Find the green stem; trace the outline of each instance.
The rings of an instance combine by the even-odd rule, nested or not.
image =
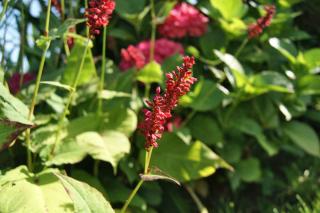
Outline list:
[[[143,183],[144,181],[141,179],[138,183],[134,189],[131,193],[129,197],[126,201],[120,212],[121,213],[125,213],[129,205],[139,189]]]
[[[247,37],[246,40],[245,38],[236,52],[234,56],[237,57],[241,52],[248,42],[249,40]]]
[[[152,19],[151,21],[151,25],[152,29],[151,34],[150,51],[150,61],[151,63],[154,59],[155,45],[156,29],[156,18],[155,11],[154,0],[150,0],[151,14]]]
[[[65,18],[65,0],[61,0],[61,16],[62,22]]]
[[[35,107],[40,85],[40,83],[42,76],[45,62],[46,56],[48,50],[50,45],[50,41],[49,41],[46,46],[42,55],[38,72],[36,82],[34,91],[33,95],[29,112],[28,116],[28,120],[31,121],[32,121],[32,115],[33,117]],[[30,171],[32,171],[32,158],[30,148],[30,142],[31,144],[30,135],[31,132],[29,128],[26,132],[26,137],[27,155],[27,164]]]
[[[144,174],[148,174],[149,170],[148,172],[149,168],[151,159],[153,148],[152,146],[149,151],[146,151],[146,156],[145,165]]]
[[[102,57],[102,63],[100,77],[100,82],[98,91],[98,108],[97,112],[98,116],[101,116],[103,113],[102,104],[103,106],[103,99],[99,97],[99,96],[102,92],[104,88],[105,82],[106,63],[106,47],[107,31],[107,27],[105,26],[103,30],[103,38]],[[99,173],[99,160],[95,160],[93,174],[97,177]]]
[[[48,41],[42,55],[41,59],[37,76],[36,83],[33,95],[29,112],[28,119],[30,121],[32,121],[32,116],[33,116],[36,103],[37,96],[39,91],[40,83],[42,76],[44,66],[47,52],[49,48],[51,42],[49,41]],[[30,137],[31,133],[31,129],[27,129],[26,134],[27,157],[27,165],[30,171],[34,170],[33,169],[32,160],[32,155],[30,149],[31,141]],[[48,36],[50,18],[51,0],[49,0],[48,4],[46,20],[45,32],[45,36]]]
[[[90,35],[89,27],[87,24],[86,26],[86,35],[89,39]],[[85,8],[88,8],[88,0],[85,0]]]
[[[49,0],[48,3],[46,18],[45,29],[45,36],[48,36],[49,30],[50,19],[51,9],[51,0]]]
[[[141,179],[138,183],[134,189],[131,193],[129,197],[126,201],[120,212],[121,213],[125,213],[127,208],[138,191],[144,181],[144,180]],[[145,163],[144,174],[148,174],[149,172],[150,163],[152,154],[153,147],[151,147],[150,150],[146,151]]]
[[[4,16],[8,6],[9,0],[4,0],[3,4],[3,8],[0,14],[0,22],[2,20],[3,16]]]
[[[199,198],[193,190],[192,188],[187,185],[185,185],[185,187],[188,192],[196,204],[198,209],[198,212],[201,213],[208,213],[208,209],[204,206]]]
[[[50,153],[50,160],[54,156],[55,150],[59,141],[60,135],[60,133],[62,129],[64,121],[68,113],[69,109],[70,106],[73,100],[77,87],[82,71],[85,59],[89,46],[89,42],[90,40],[88,38],[84,52],[81,59],[80,65],[75,77],[72,85],[72,89],[69,93],[67,103],[61,116],[59,119],[58,123],[58,127],[56,131],[55,140],[55,141]]]
[[[144,97],[147,98],[149,97],[151,85],[147,83],[145,85],[145,92]]]
[[[100,81],[98,93],[98,96],[100,95],[104,88],[105,81],[106,63],[106,45],[107,33],[107,29],[108,28],[104,27],[103,32],[103,38],[102,55],[102,63],[100,77]],[[98,116],[102,114],[102,105],[103,101],[102,99],[98,97]]]

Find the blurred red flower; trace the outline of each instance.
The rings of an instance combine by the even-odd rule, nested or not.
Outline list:
[[[142,41],[136,45],[134,50],[134,54],[135,56],[139,55],[139,57],[127,57],[129,49],[129,47],[133,53],[133,48],[134,46],[130,45],[127,49],[122,49],[121,54],[120,70],[125,70],[130,68],[134,66],[139,69],[141,68],[150,61],[150,48],[151,44],[150,40],[146,41]],[[165,59],[177,53],[183,55],[184,53],[183,46],[180,44],[176,42],[163,38],[159,39],[158,38],[155,42],[154,57],[155,61],[156,61],[161,64]],[[141,53],[143,55],[144,59],[143,65],[141,67],[142,61]],[[139,58],[139,64],[137,64],[137,58]]]
[[[22,85],[25,84],[26,84],[35,79],[36,76],[32,73],[28,73],[21,75],[22,74],[15,72],[8,81],[8,83],[10,91],[13,95],[17,94],[20,90],[20,82],[22,79]]]
[[[184,3],[177,4],[166,19],[164,23],[160,25],[158,29],[161,35],[172,38],[180,38],[184,37],[188,35],[194,37],[198,37],[202,35],[206,32],[208,24],[209,19],[204,15],[197,9],[191,5],[183,2]]]

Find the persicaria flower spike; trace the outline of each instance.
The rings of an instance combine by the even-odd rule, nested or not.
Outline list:
[[[122,49],[121,52],[121,61],[119,66],[121,70],[125,70],[130,68],[132,67],[136,67],[137,69],[141,69],[145,64],[145,58],[143,54],[139,49],[132,45],[131,45],[126,49]]]
[[[127,49],[122,49],[121,52],[121,56],[120,69],[122,70],[126,70],[134,66],[139,69],[149,62],[150,58],[150,50],[151,42],[150,40],[146,40],[141,42],[134,46],[130,45]],[[169,40],[165,38],[160,38],[155,41],[154,57],[155,61],[161,64],[167,58],[177,53],[183,55],[184,51],[183,46],[179,43]],[[141,55],[141,53],[144,57],[143,61],[141,56],[137,57],[128,57],[128,52],[131,52],[131,54],[136,55]],[[137,58],[139,58],[139,65],[138,67],[137,65]],[[140,66],[142,63],[144,65]],[[143,63],[141,62],[144,61]]]
[[[260,35],[261,34],[262,34],[264,28],[268,27],[271,23],[271,21],[276,11],[276,7],[273,5],[268,5],[264,7],[266,14],[266,15],[258,19],[257,22],[250,25],[249,24],[248,31],[248,35],[249,39],[251,39]]]
[[[139,128],[144,135],[146,140],[145,147],[148,151],[152,147],[158,147],[157,139],[160,139],[165,129],[165,125],[168,119],[172,118],[171,111],[177,106],[179,98],[187,93],[190,89],[191,85],[195,83],[197,79],[192,77],[192,73],[191,69],[195,63],[194,58],[186,56],[183,60],[184,62],[182,67],[177,67],[177,70],[166,74],[166,88],[163,95],[161,95],[161,90],[159,86],[156,90],[156,94],[154,97],[152,102],[148,101],[146,102],[150,109],[144,109],[144,121],[139,124]]]
[[[107,26],[109,22],[109,19],[115,8],[115,4],[114,0],[90,0],[89,3],[89,8],[86,9],[86,13],[85,15],[87,18],[87,25],[89,26],[90,30],[90,34],[93,36],[100,34],[100,28]]]
[[[173,38],[180,38],[184,37],[188,35],[194,37],[198,37],[204,34],[207,30],[208,22],[210,20],[197,9],[191,5],[184,2],[176,5],[169,15],[166,19],[164,23],[159,26],[159,30],[160,34],[166,37]]]

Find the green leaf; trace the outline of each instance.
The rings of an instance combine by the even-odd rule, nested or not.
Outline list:
[[[303,55],[305,60],[307,64],[310,69],[313,69],[317,67],[320,67],[320,48],[316,48],[309,50],[304,53],[304,55]]]
[[[292,93],[294,92],[293,88],[293,84],[283,75],[279,73],[271,71],[264,71],[250,78],[251,85],[245,88],[246,92],[253,94],[260,94],[265,93],[271,91],[281,92],[288,93]]]
[[[111,99],[118,97],[123,97],[130,98],[131,96],[131,94],[122,92],[108,90],[104,90],[99,94],[99,98],[106,99],[106,100]]]
[[[204,177],[210,176],[215,172],[217,168],[226,168],[231,170],[233,168],[211,150],[206,145],[199,141],[197,141],[189,145],[185,144],[179,137],[174,134],[165,133],[162,138],[159,142],[159,148],[154,150],[151,162],[151,165],[158,167],[163,171],[173,177],[179,181],[184,182],[197,179]],[[145,159],[142,154],[140,159]]]
[[[106,119],[104,124],[103,125],[104,129],[118,131],[123,133],[128,137],[136,130],[138,121],[137,116],[134,111],[128,108],[121,107],[118,106],[111,109],[109,109],[107,114],[106,115]]]
[[[193,91],[184,96],[180,99],[180,103],[182,106],[189,107],[197,111],[206,111],[214,109],[219,106],[219,105],[222,101],[224,97],[224,94],[218,89],[216,84],[211,81],[202,79],[196,83],[195,88]]]
[[[237,59],[233,56],[229,54],[225,54],[217,50],[214,51],[214,52],[220,60],[226,64],[230,69],[235,79],[236,85],[238,87],[242,87],[246,84],[248,80],[246,75],[242,66]]]
[[[220,19],[219,21],[222,28],[222,29],[233,37],[238,37],[245,34],[247,31],[247,26],[245,22],[240,19],[235,18],[231,20]]]
[[[246,13],[247,9],[247,8],[243,2],[241,1],[243,0],[230,0],[226,1],[224,0],[210,0],[211,5],[219,11],[224,18],[230,20],[234,18],[240,18]]]
[[[137,80],[138,80],[146,84],[157,83],[162,83],[163,77],[163,72],[162,72],[160,64],[154,61],[151,62],[144,66],[144,68],[140,70],[137,74]]]
[[[274,48],[277,50],[292,63],[296,63],[296,57],[298,54],[296,49],[294,45],[288,40],[281,40],[277,38],[270,38],[269,40],[269,44]]]
[[[86,184],[77,181],[61,174],[58,170],[48,169],[36,175],[29,172],[24,165],[12,170],[0,177],[0,213],[23,212],[32,212],[36,213],[51,212],[96,212],[98,213],[113,212],[113,211],[110,205],[98,191]]]
[[[113,28],[109,31],[109,35],[113,37],[114,38],[116,38],[127,41],[134,41],[135,37],[134,36],[134,32],[132,32],[128,29],[120,26],[117,26],[117,28]]]
[[[101,183],[99,179],[98,178],[93,176],[84,170],[73,169],[72,168],[71,173],[72,178],[73,178],[79,181],[84,182],[88,184],[93,187],[99,191],[107,198],[107,194],[104,187]]]
[[[60,88],[64,89],[68,91],[71,91],[75,89],[71,87],[71,86],[63,84],[59,82],[51,81],[42,81],[39,83],[49,85]]]
[[[318,136],[312,127],[311,128],[308,124],[296,121],[291,121],[293,122],[288,123],[283,126],[284,133],[297,145],[309,154],[320,157],[320,151],[319,140]]]
[[[87,147],[82,146],[74,140],[70,139],[71,140],[66,140],[62,141],[60,145],[58,146],[56,151],[55,151],[54,155],[51,159],[46,161],[45,163],[47,166],[54,165],[73,164],[77,163],[81,161],[87,156],[88,152],[89,151],[85,148]]]
[[[222,141],[222,132],[217,123],[214,119],[208,116],[204,115],[197,115],[187,124],[190,129],[193,137],[200,140],[209,145],[213,145],[218,143]]]
[[[116,0],[116,10],[120,15],[129,14],[137,14],[141,12],[144,8],[145,2],[145,0],[128,1],[126,0]]]
[[[217,27],[213,28],[209,28],[206,34],[200,37],[200,45],[201,49],[206,56],[210,58],[212,58],[214,49],[218,49],[219,50],[226,46],[227,42],[226,36],[224,32],[224,31]]]
[[[67,59],[67,63],[62,77],[62,82],[63,84],[72,85],[74,81],[76,74],[78,71],[80,66],[81,60],[79,60],[79,55],[81,59],[86,47],[87,42],[84,42],[79,39],[75,39],[75,43],[72,49],[70,54]],[[82,85],[89,82],[95,77],[97,76],[96,74],[96,70],[95,65],[92,54],[90,49],[88,49],[87,52],[82,70],[81,74],[79,78],[78,85]]]
[[[103,213],[114,213],[114,211],[109,203],[104,198],[102,194],[95,189],[86,184],[73,179],[64,175],[60,174],[56,174],[57,176],[58,177],[73,201],[74,202],[74,206],[75,212],[84,213],[90,212]]]
[[[69,28],[74,26],[80,23],[82,23],[86,21],[86,19],[80,19],[68,18],[68,19],[64,21],[62,25],[61,24],[58,28],[54,28],[50,30],[49,35],[51,37],[56,38],[63,37],[66,32],[68,32]]]
[[[151,168],[151,171],[147,174],[140,174],[141,179],[148,182],[149,181],[166,180],[174,183],[180,186],[182,185],[177,180],[170,176],[166,174],[158,168]]]
[[[76,138],[78,145],[85,149],[89,155],[91,155],[94,159],[99,160],[105,161],[111,163],[115,171],[118,164],[121,159],[126,154],[130,153],[130,143],[127,137],[123,134],[119,132],[111,131],[105,131],[102,136],[96,132],[86,132],[79,135]]]
[[[260,163],[258,159],[254,158],[248,158],[250,159],[242,160],[241,162],[236,165],[235,170],[242,180],[248,182],[255,182],[260,180],[261,179],[262,171],[261,173]]]
[[[18,99],[11,95],[9,91],[0,83],[0,151],[6,148],[23,132],[28,128],[30,128],[34,125],[28,119],[29,111],[28,107],[25,105]]]
[[[271,156],[277,153],[278,149],[271,143],[268,141],[267,140],[260,125],[254,120],[250,118],[243,117],[241,118],[236,120],[236,122],[234,122],[234,128],[236,128],[245,133],[255,137],[263,149]]]
[[[107,190],[108,195],[112,195],[109,199],[111,203],[125,203],[128,198],[128,197],[132,191],[132,189],[126,187],[123,183],[118,180],[113,178],[112,180],[108,179],[110,180],[106,181],[105,186]],[[134,207],[145,212],[147,208],[147,204],[145,200],[137,193],[132,200],[132,201],[129,206],[130,207]]]
[[[320,76],[316,75],[307,75],[303,77],[299,79],[298,78],[298,83],[299,89],[303,95],[315,95],[320,94]]]

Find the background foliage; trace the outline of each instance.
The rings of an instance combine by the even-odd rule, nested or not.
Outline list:
[[[203,36],[196,38],[189,37],[175,40],[183,45],[186,54],[196,56],[196,65],[194,71],[198,81],[190,93],[182,98],[173,115],[182,119],[182,124],[174,127],[172,132],[166,132],[153,154],[152,164],[182,183],[181,187],[165,181],[149,182],[143,186],[130,205],[131,212],[196,212],[200,211],[219,212],[320,212],[319,170],[320,86],[320,56],[318,23],[320,8],[318,0],[243,1],[239,0],[187,0],[210,18],[208,30]],[[7,83],[0,84],[0,172],[0,212],[14,212],[19,206],[27,203],[33,212],[44,212],[43,205],[53,212],[79,211],[88,212],[113,212],[104,198],[116,209],[120,208],[139,179],[139,173],[143,170],[144,152],[144,138],[136,130],[143,102],[145,86],[151,84],[151,92],[159,85],[163,85],[163,73],[170,71],[182,62],[182,57],[177,54],[166,59],[161,65],[149,64],[139,71],[133,68],[125,72],[119,71],[120,49],[150,38],[151,31],[149,2],[145,0],[116,0],[116,10],[107,29],[107,70],[101,70],[102,36],[98,36],[90,43],[74,100],[68,113],[68,120],[60,125],[58,121],[72,87],[75,71],[80,65],[85,46],[84,5],[84,1],[66,1],[66,15],[68,19],[63,21],[58,11],[54,7],[51,13],[49,37],[52,41],[46,58],[44,74],[41,84],[33,123],[28,120],[28,110],[34,88],[34,81],[28,82],[14,98],[6,88]],[[36,73],[46,41],[44,36],[46,0],[23,1],[11,0],[0,23],[1,35],[1,62],[0,81],[8,80],[16,73]],[[260,17],[266,4],[276,4],[277,12],[271,24],[260,37],[248,41],[241,51],[237,52],[247,37],[247,26]],[[29,179],[34,175],[24,167],[26,157],[23,132],[32,125],[31,144],[37,181]],[[156,2],[156,13],[159,20],[164,19],[176,2],[162,0]],[[68,56],[65,52],[63,44],[70,26],[76,26],[75,44]],[[105,90],[97,95],[100,71],[106,73]],[[56,154],[51,157],[51,151],[56,139],[56,129],[61,128]],[[103,113],[97,115],[98,99],[103,99]],[[100,160],[98,176],[94,176],[93,167],[96,160]],[[11,188],[12,183],[24,190],[22,194]],[[67,188],[71,193],[68,197],[62,188]],[[97,189],[100,193],[89,187],[86,183]],[[42,171],[44,167],[56,168]],[[9,144],[17,138],[14,146]],[[52,202],[51,196],[59,199]]]

